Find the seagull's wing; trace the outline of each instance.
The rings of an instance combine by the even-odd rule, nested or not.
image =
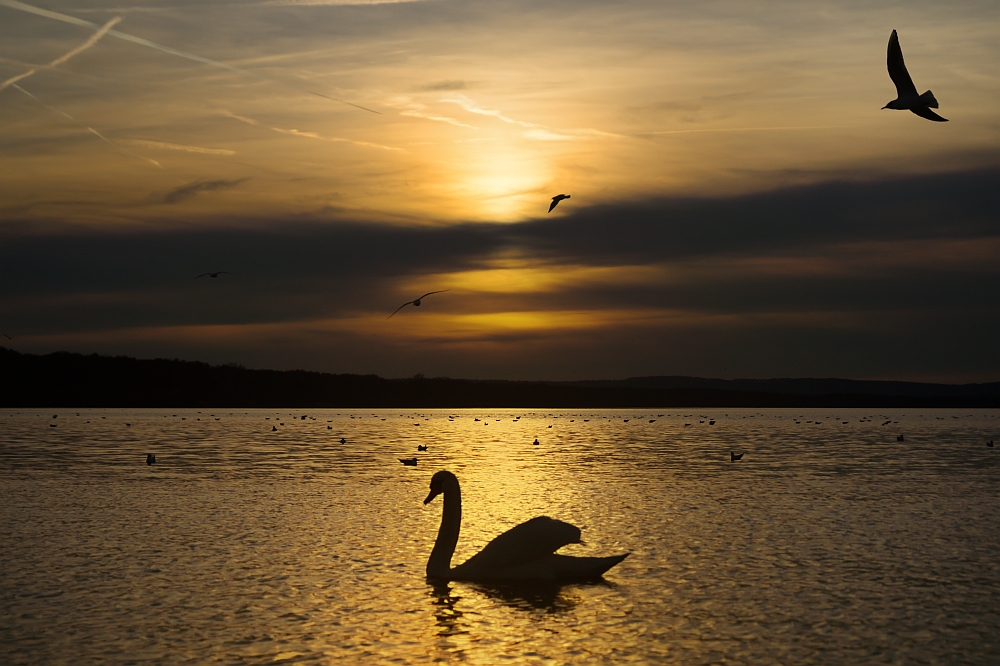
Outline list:
[[[920,107],[916,107],[910,108],[910,111],[919,116],[932,121],[941,122],[946,122],[949,120],[940,116],[926,106],[922,106]]]
[[[450,291],[447,289],[445,290],[441,290],[429,292],[421,296],[417,299],[414,300],[421,300],[427,296],[430,295],[438,293],[442,293],[446,291]]]
[[[211,275],[211,273],[204,273],[202,274],[197,276],[193,279],[198,279],[198,278]]]
[[[413,303],[413,301],[411,301],[403,304],[392,313],[387,319],[391,318],[393,315],[397,313],[403,308],[407,305],[409,305]]]
[[[220,271],[219,274],[224,274],[235,275],[227,271]]]
[[[918,93],[906,68],[898,39],[897,33],[894,29],[889,40],[887,55],[887,63],[889,75],[896,87],[898,97],[918,96]]]
[[[548,212],[550,212],[556,207],[560,200],[558,197],[553,197],[552,201],[548,210]]]

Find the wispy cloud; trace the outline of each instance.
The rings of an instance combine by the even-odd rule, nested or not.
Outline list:
[[[129,34],[110,29],[106,33],[123,40],[158,50],[162,52],[252,77],[260,81],[271,83],[300,92],[317,96],[376,114],[380,112],[354,103],[311,90],[276,81],[247,70],[214,60],[179,50]],[[17,0],[0,0],[0,5],[52,19],[81,26],[98,28],[97,24],[89,21],[68,15],[28,5]]]
[[[821,126],[786,126],[764,127],[726,128],[714,128],[671,130],[646,132],[639,135],[663,135],[697,133],[734,132],[786,131],[797,130],[838,129],[850,128],[848,126],[839,126],[823,125]]]
[[[509,124],[518,125],[529,129],[524,134],[525,138],[544,141],[564,141],[573,140],[583,136],[619,137],[619,135],[590,128],[563,130],[553,130],[545,125],[514,119],[497,110],[484,108],[467,96],[460,94],[439,100],[439,101],[458,105],[470,113],[492,117]]]
[[[109,139],[99,132],[91,127],[84,125],[72,116],[60,110],[50,106],[44,103],[35,96],[15,83],[12,86],[48,110],[69,120],[74,124],[82,128],[96,136],[103,141],[123,152],[162,169],[162,167],[157,161],[138,154],[125,148],[119,144]]]
[[[390,106],[400,109],[400,115],[411,117],[416,117],[449,124],[468,129],[478,129],[478,128],[461,122],[454,118],[428,113],[426,105],[413,101],[410,97],[400,96],[392,98],[386,102]]]
[[[387,146],[370,142],[360,141],[337,137],[325,137],[314,132],[307,132],[294,129],[288,129],[272,127],[271,130],[281,133],[305,138],[309,138],[332,142],[340,142],[349,143],[360,146],[392,151],[406,152],[403,148]]]
[[[208,192],[235,188],[248,179],[245,178],[234,180],[226,180],[196,181],[176,188],[167,193],[163,198],[163,203],[170,204],[174,204],[193,197],[202,192]]]
[[[221,109],[220,108],[219,113],[227,117],[232,118],[249,125],[258,126],[261,124],[257,121],[247,117],[235,114],[227,110]]]
[[[154,148],[212,155],[236,155],[235,151],[227,149],[217,149],[183,145],[157,141],[138,139],[130,139],[128,143]]]
[[[460,106],[467,112],[496,118],[504,122],[518,125],[529,128],[536,128],[547,129],[542,125],[513,119],[505,115],[501,112],[497,110],[485,109],[469,98],[464,95],[457,95],[452,97],[441,99],[440,102],[455,104]]]

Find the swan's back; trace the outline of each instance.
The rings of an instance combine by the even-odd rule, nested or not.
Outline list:
[[[490,542],[483,550],[455,569],[456,573],[478,577],[484,576],[502,578],[509,572],[550,556],[557,550],[569,544],[580,542],[581,530],[574,525],[543,516],[534,518],[503,533]]]

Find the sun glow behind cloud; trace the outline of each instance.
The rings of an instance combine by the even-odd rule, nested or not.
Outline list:
[[[639,209],[618,217],[619,206],[666,197],[720,197],[830,181],[857,182],[994,165],[1000,154],[1000,129],[993,110],[1000,89],[999,10],[995,3],[966,0],[951,8],[924,2],[859,6],[833,2],[771,3],[708,2],[530,3],[277,1],[142,4],[96,1],[83,8],[47,7],[89,21],[81,26],[0,5],[0,81],[16,80],[31,96],[0,89],[0,225],[41,234],[48,228],[143,230],[268,228],[296,221],[312,225],[373,224],[391,245],[394,230],[471,226],[533,229],[595,209],[624,229]],[[947,276],[963,271],[985,272],[996,243],[991,237],[899,237],[898,227],[877,240],[840,237],[795,247],[674,253],[677,229],[620,258],[557,252],[583,230],[565,227],[559,240],[533,253],[491,230],[473,259],[385,266],[379,275],[345,268],[338,277],[355,288],[372,285],[366,301],[328,312],[283,312],[275,322],[127,322],[105,327],[94,338],[168,347],[172,330],[193,350],[199,339],[222,348],[224,338],[257,340],[263,348],[278,333],[300,345],[345,344],[340,336],[367,336],[416,356],[441,345],[503,344],[499,340],[546,341],[558,350],[565,336],[632,336],[632,331],[731,330],[758,322],[834,322],[823,313],[852,310],[846,305],[761,304],[786,285],[866,275],[887,278],[927,266]],[[920,89],[933,88],[951,122],[942,126],[880,108],[894,93],[884,67],[886,38],[898,27],[908,63]],[[420,293],[416,285],[453,290],[443,299],[385,327],[382,312]],[[692,294],[713,284],[758,300],[758,311],[722,297],[702,307]],[[55,333],[25,314],[22,328],[36,330],[39,346],[85,334]],[[727,211],[752,230],[769,223],[750,211]],[[264,253],[238,267],[245,281],[271,259]],[[872,205],[865,209],[874,226],[901,213]],[[563,192],[574,197],[547,214],[550,196]],[[364,249],[370,264],[393,247]],[[223,263],[231,254],[221,248],[204,259]],[[667,215],[646,222],[652,229],[673,224]],[[763,287],[750,296],[739,291],[749,280]],[[796,218],[798,228],[814,224],[811,212]],[[376,110],[375,114],[334,101],[342,100]],[[125,19],[98,35],[119,13]],[[604,239],[608,253],[622,239]]]

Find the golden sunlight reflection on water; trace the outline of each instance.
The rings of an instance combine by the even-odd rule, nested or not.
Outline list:
[[[679,663],[992,663],[1000,648],[1000,588],[997,450],[984,446],[1000,429],[997,412],[846,410],[457,410],[179,410],[28,410],[0,412],[0,563],[0,637],[7,663],[223,662],[228,663]],[[565,549],[572,555],[633,554],[596,585],[527,586],[427,583],[423,571],[440,519],[440,502],[422,505],[431,474],[439,469],[452,469],[462,482],[465,521],[453,564],[461,563],[503,530],[539,514],[581,525],[585,544]],[[415,455],[419,466],[403,467],[396,459]],[[730,450],[747,452],[739,463],[730,463]],[[145,465],[146,452],[156,453],[156,466]]]

